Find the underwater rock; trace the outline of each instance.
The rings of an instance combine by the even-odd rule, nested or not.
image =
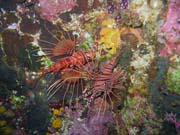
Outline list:
[[[5,53],[4,57],[4,61],[5,59],[8,65],[8,66],[12,66],[14,69],[17,65],[21,66],[26,67],[31,70],[34,70],[39,69],[39,68],[41,64],[39,60],[39,62],[35,62],[40,59],[41,59],[41,56],[38,56],[37,53],[37,47],[34,46],[32,42],[34,41],[34,39],[30,34],[26,34],[20,35],[18,31],[13,29],[12,30],[8,29],[5,29],[2,33],[2,37],[4,53]],[[12,40],[9,40],[10,39]],[[35,63],[37,64],[34,64]]]
[[[37,135],[44,135],[47,129],[45,128],[48,127],[48,124],[50,120],[50,114],[48,108],[48,107],[43,100],[39,97],[37,97],[36,100],[36,105],[33,105],[29,106],[29,107],[26,114],[27,120],[28,125],[27,123],[28,133],[30,134],[34,134],[35,131]]]
[[[77,4],[80,5],[74,9],[77,11],[79,11],[83,12],[84,10],[84,12],[88,11],[88,0],[84,1],[85,0],[77,0]]]
[[[0,6],[3,7],[4,10],[9,11],[14,11],[16,9],[16,5],[18,0],[11,0],[11,5],[10,3],[9,5],[10,1],[4,0],[0,0]]]
[[[7,85],[5,86],[9,89],[14,89],[16,88],[18,84],[17,79],[17,75],[16,71],[15,71],[11,69],[6,65],[2,62],[0,62],[0,77],[1,75],[0,80],[0,82],[2,82]],[[3,96],[2,91],[4,91],[9,92],[5,89],[1,89],[0,92],[1,90],[0,94],[1,92],[1,96]],[[1,86],[0,88],[2,88]]]
[[[135,28],[137,28],[142,27],[143,23],[140,19],[139,13],[138,15],[137,13],[130,11],[132,10],[128,10],[128,12],[125,12],[122,16],[121,22],[125,25]]]
[[[130,9],[134,12],[137,13],[140,19],[143,23],[144,24],[148,22],[154,22],[154,23],[156,22],[161,10],[163,7],[164,6],[162,0],[150,0],[146,1],[140,0],[132,0],[130,4],[129,9]]]
[[[40,26],[38,22],[33,19],[29,18],[25,16],[24,17],[23,15],[22,20],[20,23],[20,30],[25,33],[34,34],[35,34],[40,30]]]
[[[17,23],[19,19],[15,14],[15,12],[10,12],[12,13],[6,13],[4,14],[0,17],[3,29],[4,28],[6,28],[10,25],[14,23]]]
[[[14,132],[12,135],[27,135],[23,129],[18,129],[15,131]]]
[[[121,110],[120,115],[122,118],[122,119],[126,126],[125,125],[122,129],[118,129],[121,131],[121,134],[142,134],[155,135],[159,135],[159,129],[161,125],[160,121],[157,118],[155,113],[154,113],[152,105],[143,97],[137,95],[133,97],[131,97],[127,96],[127,99],[125,103],[124,101],[124,105],[125,107]],[[124,131],[125,130],[127,131]]]
[[[92,9],[95,9],[102,5],[99,1],[100,0],[85,0],[87,1],[81,0],[77,0],[77,5],[79,6],[75,6],[73,10],[72,8],[72,13],[77,13],[78,14],[82,13],[86,13]]]
[[[95,8],[99,7],[101,3],[100,2],[99,0],[94,0],[93,3],[92,7]]]
[[[127,70],[130,64],[132,56],[133,55],[130,47],[128,46],[124,47],[123,46],[120,52],[120,54],[117,60],[118,62],[118,64],[120,64],[122,68],[123,69]]]
[[[20,43],[20,37],[17,31],[18,30],[11,30],[7,29],[3,31],[2,34],[2,38],[4,51],[7,56],[7,61],[8,65],[12,66],[13,65],[16,63],[17,63],[18,59],[17,58],[20,51],[19,45]],[[10,39],[12,40],[9,40]]]

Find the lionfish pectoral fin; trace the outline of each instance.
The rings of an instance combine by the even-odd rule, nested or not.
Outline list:
[[[74,41],[70,39],[64,39],[60,41],[56,44],[56,47],[55,45],[53,49],[52,47],[52,55],[56,57],[57,56],[72,55],[74,52],[76,43],[75,45],[75,41]]]

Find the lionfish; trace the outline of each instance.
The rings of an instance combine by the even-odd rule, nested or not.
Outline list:
[[[46,53],[48,57],[52,59],[56,57],[57,59],[52,65],[47,68],[41,70],[43,75],[51,74],[55,77],[52,78],[57,78],[58,75],[58,80],[54,79],[47,89],[47,99],[50,100],[57,92],[61,90],[63,86],[67,86],[63,96],[63,105],[66,96],[70,89],[72,93],[70,101],[72,101],[74,94],[76,88],[76,94],[78,97],[78,91],[79,87],[84,88],[82,79],[86,79],[85,72],[85,66],[91,62],[95,56],[95,53],[91,50],[90,49],[86,51],[85,50],[81,50],[77,51],[76,48],[77,43],[77,39],[68,33],[67,32],[67,37],[60,39],[48,30],[48,31],[57,41],[57,43],[51,43],[45,40],[40,40],[38,41],[51,44],[54,46],[51,48],[42,48]]]
[[[105,112],[107,105],[107,101],[109,101],[111,106],[111,109],[113,109],[113,102],[112,97],[115,97],[119,99],[120,97],[119,95],[115,95],[117,94],[113,91],[116,89],[121,90],[121,89],[125,89],[125,87],[124,83],[126,79],[126,73],[120,68],[115,69],[116,62],[116,58],[114,56],[110,61],[110,62],[104,64],[99,72],[93,72],[92,74],[92,78],[93,82],[91,90],[92,90],[91,100],[94,101],[95,101],[99,96],[101,100],[99,105],[99,113],[103,108],[103,112]]]

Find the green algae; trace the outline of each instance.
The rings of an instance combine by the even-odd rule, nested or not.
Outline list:
[[[169,71],[167,74],[167,86],[169,89],[168,90],[173,93],[180,94],[180,68],[178,65],[178,67],[175,71],[171,72]]]

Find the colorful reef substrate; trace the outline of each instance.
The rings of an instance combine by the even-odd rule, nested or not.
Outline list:
[[[180,0],[0,0],[0,135],[180,135]]]

